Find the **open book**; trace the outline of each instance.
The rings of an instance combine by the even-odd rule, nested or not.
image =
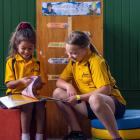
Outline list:
[[[30,103],[44,101],[59,101],[66,102],[64,101],[63,100],[51,97],[43,96],[37,96],[36,91],[37,90],[34,90],[37,83],[38,81],[39,83],[39,77],[37,76],[33,76],[32,78],[32,82],[23,90],[21,94],[15,94],[2,97],[0,97],[0,106],[2,106],[4,108],[12,108],[23,105]]]

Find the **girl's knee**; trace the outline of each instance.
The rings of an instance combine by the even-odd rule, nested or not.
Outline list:
[[[96,95],[91,95],[89,98],[89,103],[102,103],[103,101],[103,97],[99,94],[94,94]]]
[[[104,103],[103,97],[99,94],[95,94],[97,95],[91,95],[89,99],[89,103],[92,109],[92,110],[96,111],[96,112],[100,110],[100,109]]]
[[[53,97],[57,97],[60,93],[60,88],[56,88],[53,92]]]
[[[56,88],[53,92],[53,97],[56,98],[61,98],[62,99],[66,97],[66,91],[60,88]]]

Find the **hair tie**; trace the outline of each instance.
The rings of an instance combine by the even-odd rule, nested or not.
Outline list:
[[[29,29],[27,28],[31,29],[31,27],[29,23],[21,23],[19,26],[18,30]]]

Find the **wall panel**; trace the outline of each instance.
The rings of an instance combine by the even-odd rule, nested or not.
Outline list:
[[[114,76],[117,80],[119,86],[122,92],[126,98],[128,102],[128,107],[139,107],[140,109],[140,104],[138,99],[140,99],[140,42],[140,26],[139,28],[140,22],[139,14],[140,12],[140,7],[139,9],[140,1],[138,0],[104,0],[104,5],[105,3],[104,10],[104,54],[107,59],[112,71]],[[131,100],[130,96],[131,97],[136,99],[135,100]]]
[[[0,66],[1,70],[0,83],[0,96],[1,96],[5,94],[5,89],[6,89],[4,84],[5,66],[5,62],[7,55],[8,51],[9,39],[11,34],[14,30],[17,25],[20,21],[26,21],[30,22],[35,28],[36,18],[36,9],[35,0],[0,0]]]

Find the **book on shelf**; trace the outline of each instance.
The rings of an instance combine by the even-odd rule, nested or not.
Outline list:
[[[33,76],[31,77],[32,81],[21,93],[22,94],[13,94],[1,97],[0,98],[0,107],[3,108],[13,108],[23,105],[30,103],[45,101],[59,101],[66,102],[60,99],[54,98],[53,97],[41,96],[37,95],[37,93],[35,89],[36,84],[39,82],[40,78],[39,76]]]

